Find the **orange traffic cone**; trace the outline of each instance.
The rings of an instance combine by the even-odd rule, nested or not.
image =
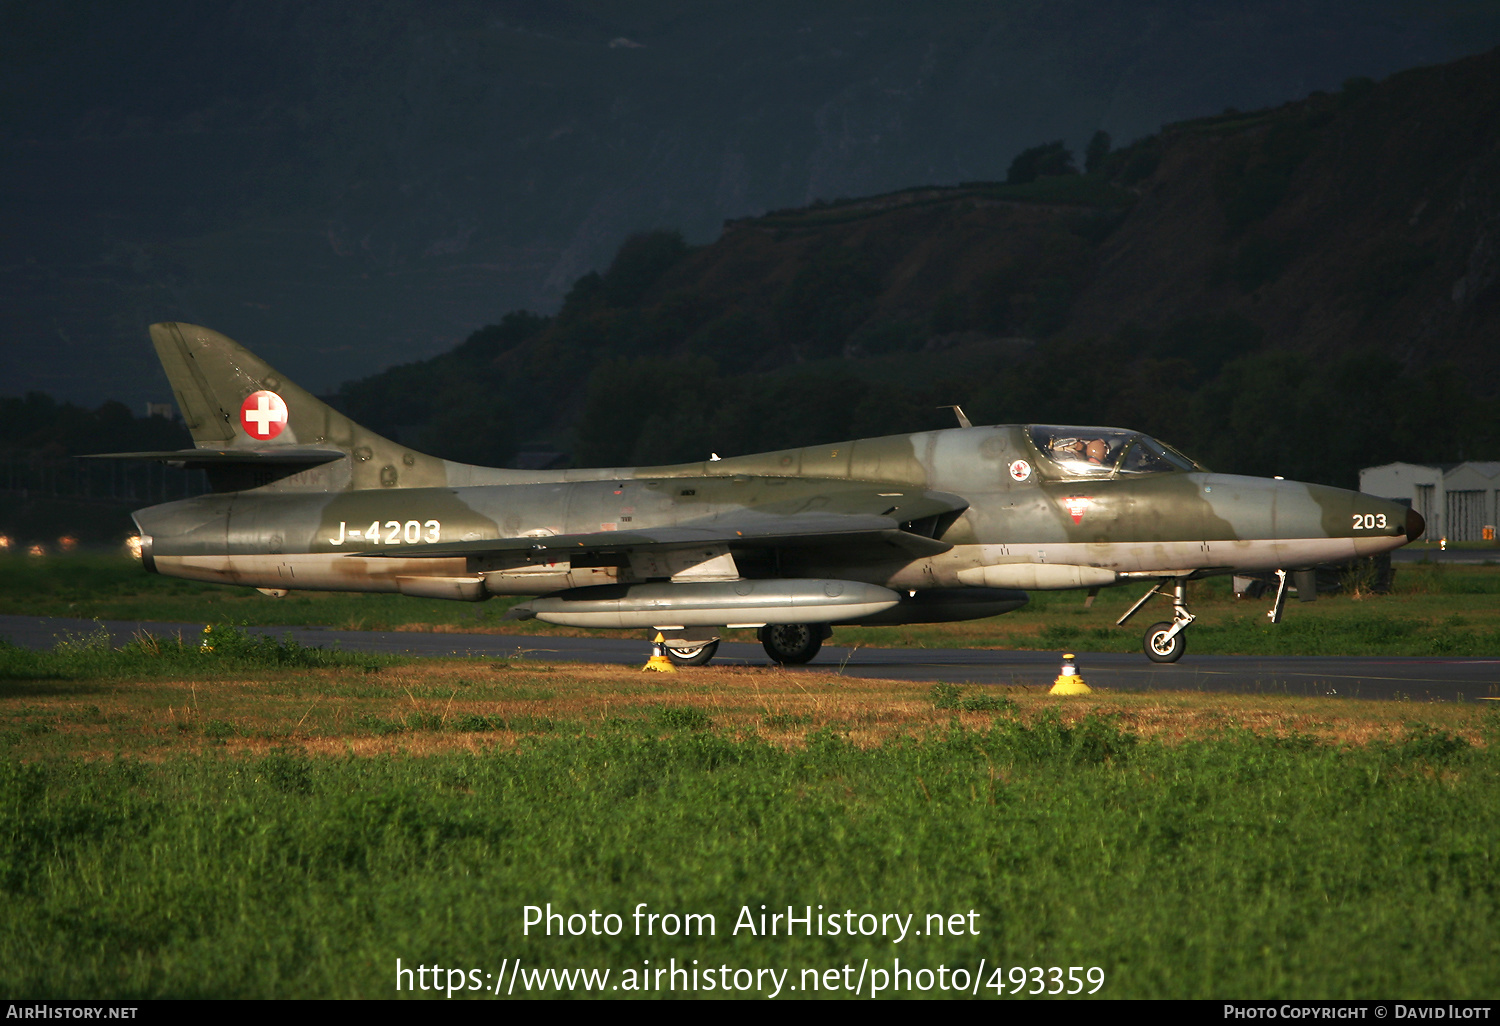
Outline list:
[[[1060,672],[1048,694],[1057,695],[1079,695],[1090,694],[1091,690],[1084,682],[1082,678],[1078,673],[1075,663],[1076,656],[1071,653],[1064,653]]]

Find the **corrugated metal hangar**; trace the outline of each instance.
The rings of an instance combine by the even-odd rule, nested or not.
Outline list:
[[[1423,465],[1400,462],[1360,470],[1360,491],[1370,495],[1407,503],[1425,518],[1427,525],[1425,540],[1471,541],[1494,540],[1497,521],[1497,491],[1500,487],[1500,462],[1471,462]]]

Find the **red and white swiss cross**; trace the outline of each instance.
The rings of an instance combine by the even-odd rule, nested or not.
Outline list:
[[[264,440],[274,439],[285,429],[288,419],[288,409],[283,399],[274,392],[266,390],[253,392],[243,401],[240,412],[240,422],[244,431],[253,439]]]

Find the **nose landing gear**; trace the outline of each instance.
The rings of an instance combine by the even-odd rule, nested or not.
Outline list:
[[[1186,628],[1197,618],[1188,610],[1185,600],[1186,581],[1177,578],[1174,583],[1173,604],[1173,620],[1152,625],[1146,632],[1143,647],[1146,655],[1152,662],[1165,663],[1174,662],[1181,658],[1186,648]],[[1117,625],[1123,625],[1151,598],[1160,592],[1170,579],[1164,579],[1159,581],[1117,621]]]

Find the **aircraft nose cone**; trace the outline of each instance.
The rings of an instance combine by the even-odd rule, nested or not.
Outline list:
[[[1425,532],[1425,518],[1414,509],[1409,509],[1406,514],[1405,531],[1408,542],[1414,541]]]

